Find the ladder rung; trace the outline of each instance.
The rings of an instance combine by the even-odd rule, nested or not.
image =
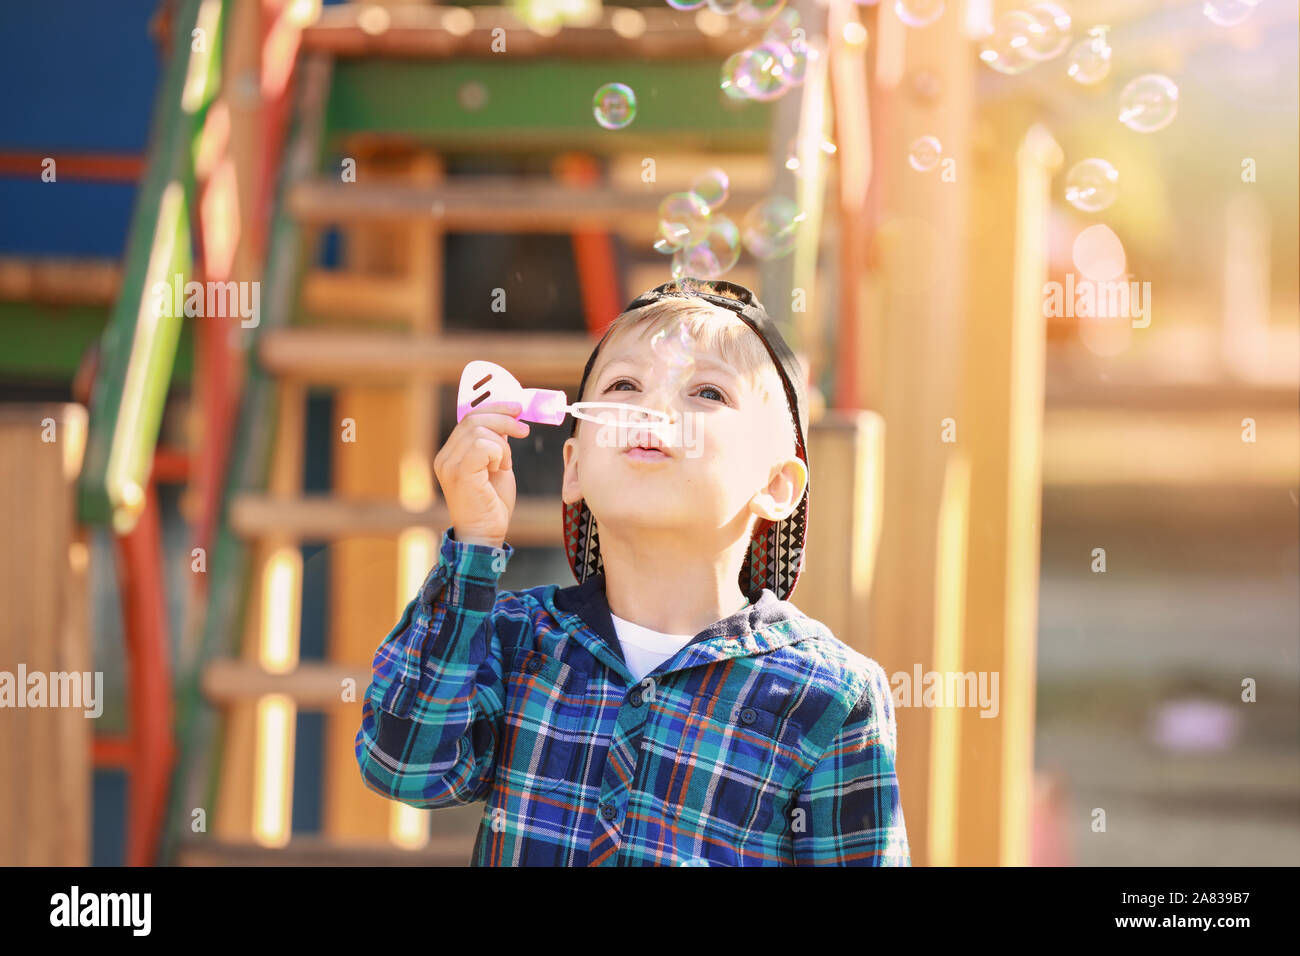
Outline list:
[[[317,269],[308,273],[304,280],[301,303],[301,310],[311,316],[330,317],[363,317],[367,320],[377,319],[409,322],[419,303],[418,290],[409,280],[402,277],[378,276],[342,271]]]
[[[213,660],[204,667],[201,679],[203,694],[214,703],[230,703],[275,694],[287,695],[304,708],[328,708],[345,702],[342,697],[343,680],[353,680],[358,700],[372,679],[369,669],[312,661],[300,663],[294,671],[281,674],[268,672],[255,663],[228,658]]]
[[[395,536],[412,527],[431,528],[438,539],[451,523],[445,504],[441,502],[424,511],[412,511],[393,501],[351,501],[323,495],[286,499],[260,494],[241,494],[231,501],[229,515],[230,528],[247,539],[273,535],[301,541],[326,541],[351,537],[376,536]],[[525,496],[517,498],[507,538],[512,547],[535,547],[558,546],[563,542],[563,515],[559,497]]]
[[[715,58],[720,60],[753,40],[763,28],[736,22],[721,36],[711,36],[693,28],[684,28],[686,15],[670,9],[643,9],[645,30],[630,38],[612,29],[613,11],[607,9],[596,24],[579,28],[567,27],[548,37],[525,26],[504,7],[483,6],[451,10],[447,7],[400,5],[387,8],[378,31],[374,22],[363,24],[362,16],[378,17],[363,13],[363,3],[324,7],[317,22],[302,30],[303,51],[323,52],[335,56],[417,56],[424,59],[437,58],[564,56],[588,59],[682,59]],[[493,29],[505,29],[505,49],[497,54]]]
[[[529,386],[577,384],[595,342],[585,334],[527,333],[446,333],[432,337],[372,331],[295,327],[265,330],[260,339],[259,355],[264,368],[272,374],[317,383],[334,383],[372,380],[394,385],[411,378],[456,383],[467,363],[480,358],[500,364]]]
[[[459,835],[434,834],[423,848],[409,850],[387,844],[371,842],[342,842],[318,836],[295,836],[283,848],[273,848],[254,843],[223,840],[214,838],[184,840],[178,848],[177,864],[184,866],[468,866],[473,848],[473,834]]]
[[[117,261],[105,259],[59,259],[0,256],[0,300],[64,304],[107,305],[115,302],[121,283],[122,267]]]
[[[291,188],[288,199],[289,211],[304,223],[323,224],[362,222],[406,223],[432,220],[451,232],[561,233],[590,228],[645,234],[647,249],[656,235],[658,206],[664,197],[660,190],[630,191],[605,186],[583,187],[548,181],[527,181],[514,177],[478,177],[427,185],[385,182],[375,183],[351,183],[319,178],[302,181]],[[760,193],[729,196],[726,209],[735,220],[764,197]]]

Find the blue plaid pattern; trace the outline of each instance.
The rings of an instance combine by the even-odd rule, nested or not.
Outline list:
[[[416,807],[432,808],[486,801],[470,865],[634,866],[645,865],[911,865],[895,768],[896,726],[890,687],[880,665],[839,642],[828,630],[767,590],[746,608],[712,625],[638,684],[627,670],[605,600],[603,574],[568,589],[550,585],[517,591],[498,590],[497,583],[514,551],[460,543],[446,530],[438,563],[376,653],[355,747],[362,778],[371,790]]]

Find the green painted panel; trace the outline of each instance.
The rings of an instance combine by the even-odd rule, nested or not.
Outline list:
[[[336,63],[327,123],[332,136],[363,132],[410,136],[450,145],[476,146],[535,142],[602,151],[687,142],[715,148],[765,149],[773,105],[728,99],[719,89],[720,60],[649,61],[622,63],[549,59],[496,61],[343,60]],[[594,121],[591,102],[596,89],[610,81],[630,85],[637,97],[637,118],[623,130],[605,130]],[[479,105],[468,109],[462,100]]]
[[[28,382],[71,382],[83,355],[102,336],[109,317],[110,307],[56,305],[22,302],[0,302],[0,377]],[[193,371],[193,323],[183,323],[173,380],[182,383],[190,383]]]

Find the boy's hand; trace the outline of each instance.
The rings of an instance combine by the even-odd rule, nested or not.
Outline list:
[[[516,497],[516,486],[507,436],[525,437],[531,432],[527,423],[516,420],[523,407],[517,402],[494,402],[477,408],[456,425],[434,460],[434,469],[448,507],[456,541],[499,548],[504,542]]]

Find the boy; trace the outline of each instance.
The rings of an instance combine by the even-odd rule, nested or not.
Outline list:
[[[786,600],[799,576],[808,501],[807,414],[801,368],[761,305],[739,284],[683,279],[660,286],[631,303],[597,345],[585,369],[577,400],[625,403],[632,415],[648,408],[668,415],[662,428],[575,423],[563,450],[565,550],[579,585],[503,591],[496,584],[514,550],[504,540],[516,495],[508,436],[526,437],[519,404],[482,406],[457,425],[434,461],[451,517],[436,567],[378,651],[355,750],[367,787],[416,807],[439,807],[487,800],[471,865],[911,865],[895,770],[896,726],[887,678],[878,664],[849,648]]]

